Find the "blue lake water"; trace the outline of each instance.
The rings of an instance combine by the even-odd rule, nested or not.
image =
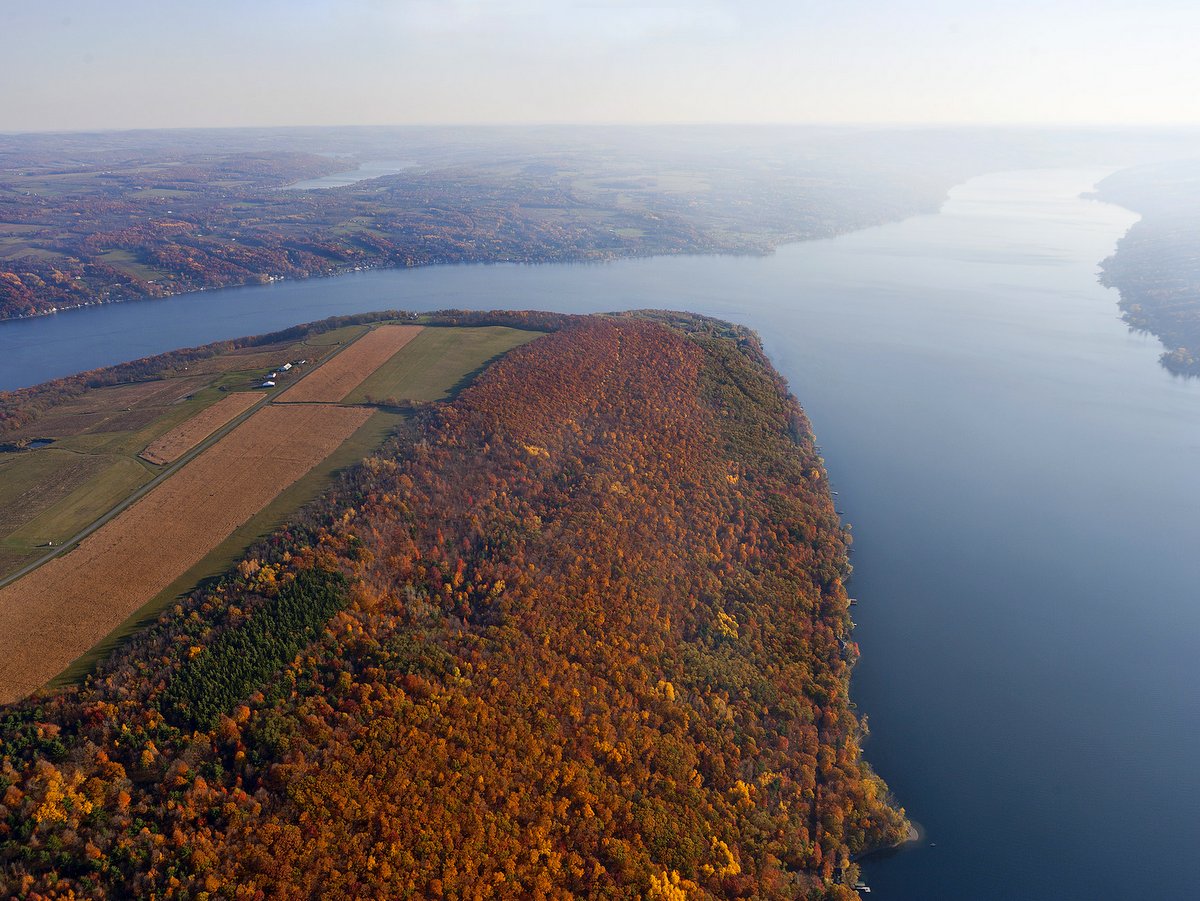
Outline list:
[[[285,190],[313,190],[342,187],[362,181],[399,173],[414,166],[414,163],[403,161],[379,160],[364,162],[354,169],[302,181],[285,186]]]
[[[1118,318],[1115,294],[1096,283],[1097,265],[1136,217],[1120,208],[1078,198],[1106,173],[1097,169],[995,173],[957,187],[942,212],[829,240],[792,245],[767,258],[698,257],[640,260],[604,265],[476,266],[376,272],[89,309],[0,325],[0,387],[10,387],[182,346],[273,329],[329,315],[375,309],[514,308],[591,311],[644,307],[691,309],[752,325],[809,413],[856,541],[852,590],[862,655],[853,696],[872,726],[866,754],[927,834],[922,845],[866,864],[873,898],[930,901],[973,899],[1131,899],[1194,896],[1193,858],[1200,844],[1200,719],[1196,667],[1200,657],[1200,385],[1174,379],[1157,365],[1157,342],[1128,332]]]

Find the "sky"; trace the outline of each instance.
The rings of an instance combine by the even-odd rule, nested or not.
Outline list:
[[[619,0],[21,0],[0,0],[0,32],[7,36],[0,60],[0,132],[147,127],[485,123],[657,123],[1200,124],[1200,3],[1189,0],[1128,2],[1060,0],[762,0],[638,3]]]

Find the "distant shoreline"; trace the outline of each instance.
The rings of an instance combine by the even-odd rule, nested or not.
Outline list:
[[[435,259],[415,261],[378,260],[338,266],[301,275],[271,276],[238,282],[204,284],[153,294],[118,294],[16,314],[0,311],[0,324],[37,319],[94,307],[165,300],[201,293],[259,287],[319,279],[332,279],[374,271],[423,269],[428,267],[509,265],[526,266],[609,264],[630,260],[708,256],[758,258],[771,256],[785,246],[839,238],[871,229],[899,223],[913,217],[934,214],[938,211],[918,210],[901,217],[843,227],[834,227],[823,233],[772,235],[763,235],[740,247],[721,247],[699,244],[684,248],[657,246],[628,249],[601,248],[565,255],[455,259]]]

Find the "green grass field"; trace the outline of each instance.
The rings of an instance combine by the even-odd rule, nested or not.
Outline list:
[[[151,481],[153,476],[148,467],[128,458],[115,457],[95,476],[45,511],[17,528],[6,537],[5,542],[18,547],[34,547],[51,540],[58,544],[71,538],[81,530],[111,510],[139,488]]]
[[[16,238],[14,239],[0,241],[0,259],[18,259],[24,257],[31,257],[46,260],[62,260],[67,258],[64,254],[42,248],[27,243],[22,239]]]
[[[32,549],[11,548],[0,542],[0,573],[7,572],[13,572],[34,561],[40,552]]]
[[[110,462],[103,457],[65,452],[55,448],[47,448],[38,451],[0,454],[0,536],[5,535],[41,513],[96,476]]]
[[[314,347],[327,349],[332,346],[348,343],[362,336],[369,330],[368,326],[362,325],[350,325],[311,336],[303,341],[302,346]]]
[[[347,403],[383,402],[394,400],[400,402],[424,402],[445,399],[451,395],[491,360],[520,345],[539,337],[542,333],[503,327],[470,327],[452,328],[428,327],[378,369],[346,398]]]
[[[106,431],[112,423],[101,424],[99,430],[63,437],[56,437],[52,419],[47,421],[46,436],[57,438],[52,446],[31,451],[0,454],[0,547],[7,552],[0,556],[0,578],[24,566],[47,541],[61,542],[69,539],[128,498],[134,492],[151,481],[160,470],[136,457],[146,445],[225,395],[209,387],[195,392],[188,400],[148,408],[133,414],[147,422],[138,428]],[[102,406],[105,388],[94,393]],[[243,382],[248,374],[240,373]]]

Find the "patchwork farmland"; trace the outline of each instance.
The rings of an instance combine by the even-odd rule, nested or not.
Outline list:
[[[371,331],[279,395],[278,400],[282,402],[337,402],[342,400],[380,366],[388,360],[422,331],[422,326],[383,325]]]
[[[160,465],[173,463],[261,400],[262,396],[244,391],[227,395],[215,403],[205,408],[149,445],[139,456],[146,461]]]
[[[0,703],[12,701],[43,685],[204,556],[237,527],[334,450],[372,415],[371,409],[325,405],[265,407],[75,547],[0,591]]]
[[[306,358],[316,364],[327,357],[334,346],[361,336],[366,329],[350,326],[286,341],[234,350],[162,369],[152,378],[133,376],[130,381],[78,390],[56,388],[54,384],[28,389],[39,399],[31,417],[26,406],[17,428],[9,427],[0,438],[0,583],[69,541],[163,474],[163,465],[147,461],[143,454],[176,429],[194,430],[212,415],[229,422],[221,413],[205,413],[213,405],[249,405],[264,400],[264,392],[253,389],[271,367],[290,359]],[[25,402],[20,396],[0,394],[0,411],[10,411]]]
[[[267,352],[226,354],[155,381],[99,389],[55,406],[32,425],[30,434],[61,436],[53,446],[0,456],[0,471],[39,477],[15,480],[0,495],[0,523],[8,512],[20,534],[65,535],[94,524],[78,544],[0,588],[0,704],[84,674],[113,643],[204,577],[225,571],[254,539],[268,532],[329,484],[334,472],[371,452],[407,414],[378,406],[363,397],[364,389],[415,402],[445,397],[494,358],[541,333],[491,326],[423,329],[417,325],[337,328]],[[318,361],[279,375],[296,381],[273,394],[247,390],[283,359]],[[0,542],[0,563],[11,570],[30,559],[31,538],[22,549]],[[109,431],[109,422],[134,417],[140,422],[130,431]],[[191,459],[162,472],[215,435],[219,436]],[[103,489],[85,514],[78,496],[94,494]],[[122,483],[111,474],[118,468],[131,469]],[[31,506],[42,511],[30,525]],[[250,359],[262,369],[242,368]],[[103,449],[103,457],[80,453]]]

